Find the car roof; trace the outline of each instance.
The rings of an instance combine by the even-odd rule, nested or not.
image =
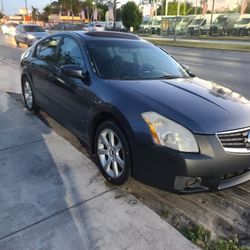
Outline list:
[[[41,27],[39,25],[33,24],[20,24],[18,25],[25,26],[38,26]]]
[[[101,40],[106,38],[113,39],[117,39],[134,40],[141,40],[138,36],[133,34],[120,32],[104,31],[91,31],[89,32],[77,31],[72,32],[74,33],[84,40]]]

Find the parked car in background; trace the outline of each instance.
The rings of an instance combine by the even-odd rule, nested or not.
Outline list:
[[[2,30],[3,35],[10,35],[14,36],[15,35],[15,31],[18,24],[16,23],[5,23],[7,24],[3,24],[1,28]]]
[[[188,28],[188,27],[194,19],[195,17],[195,15],[186,15],[188,16],[184,16],[180,17],[180,20],[177,24],[175,30],[176,30],[176,34],[178,35],[182,35],[187,34]]]
[[[114,22],[112,21],[109,22],[106,22],[106,30],[113,31],[125,32],[126,30],[125,26],[123,25],[122,21],[116,21],[114,26]]]
[[[105,24],[103,23],[97,22],[93,22],[89,24],[88,25],[87,27],[88,31],[105,31]]]
[[[16,27],[16,30],[14,38],[17,45],[19,45],[19,43],[23,43],[29,46],[30,46],[35,42],[48,35],[48,31],[47,33],[41,26],[30,24],[21,24]]]
[[[161,18],[159,17],[153,17],[153,18],[147,21],[144,21],[140,26],[140,30],[145,33],[160,33],[161,29]]]
[[[140,32],[146,33],[144,32],[146,32],[146,28],[150,27],[148,26],[149,20],[143,20],[143,21],[140,26],[139,28]]]
[[[174,30],[176,25],[178,24],[181,19],[181,17],[179,16],[155,16],[148,20],[144,20],[142,24],[140,26],[140,31],[144,33],[161,34],[162,30],[162,22],[164,19],[165,27],[165,32],[168,34],[174,34]]]
[[[250,14],[243,14],[245,15],[241,15],[239,19],[234,26],[234,34],[237,35],[242,35],[240,36],[246,35],[250,35]]]
[[[132,33],[103,32],[67,32],[50,35],[29,48],[21,57],[21,85],[26,107],[29,111],[36,112],[40,107],[65,126],[88,145],[91,152],[96,154],[100,171],[112,184],[120,185],[127,181],[130,175],[140,181],[162,189],[185,194],[220,190],[240,184],[250,180],[250,101],[228,88],[196,77],[166,52],[154,45],[141,39]]]
[[[202,15],[198,15],[196,16],[188,27],[188,34],[191,35],[208,34],[210,29],[210,25],[211,21],[213,22],[219,15],[220,14],[213,14],[213,17],[211,14],[207,14],[203,16]],[[211,19],[212,17],[212,20]]]
[[[216,35],[233,35],[234,31],[234,25],[239,18],[240,16],[240,14],[234,13],[232,14],[223,14],[219,15],[217,19],[213,22],[210,28],[209,35],[213,36]]]

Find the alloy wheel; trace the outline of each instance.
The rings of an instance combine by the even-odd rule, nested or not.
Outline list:
[[[108,176],[115,179],[120,177],[123,173],[125,164],[124,151],[121,141],[117,135],[113,130],[109,129],[106,128],[100,132],[97,142],[97,154],[102,167]]]
[[[26,104],[29,109],[32,109],[33,103],[33,95],[31,87],[29,82],[27,80],[24,85],[24,96]]]

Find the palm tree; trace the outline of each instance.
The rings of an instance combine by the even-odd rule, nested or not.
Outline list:
[[[37,19],[40,14],[40,13],[37,8],[36,8],[32,6],[31,5],[32,9],[32,12],[31,13],[33,22],[37,21]]]

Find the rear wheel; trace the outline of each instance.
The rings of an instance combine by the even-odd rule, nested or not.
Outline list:
[[[106,121],[99,126],[96,133],[95,142],[95,151],[97,155],[99,163],[99,167],[102,173],[106,179],[115,185],[121,185],[125,183],[129,178],[131,165],[130,160],[130,152],[128,144],[126,139],[123,133],[119,127],[112,121]]]
[[[22,86],[22,91],[24,99],[25,105],[28,111],[36,113],[39,109],[35,102],[33,90],[30,82],[26,77],[23,81]]]
[[[15,36],[14,38],[17,46],[19,46],[19,42]]]

